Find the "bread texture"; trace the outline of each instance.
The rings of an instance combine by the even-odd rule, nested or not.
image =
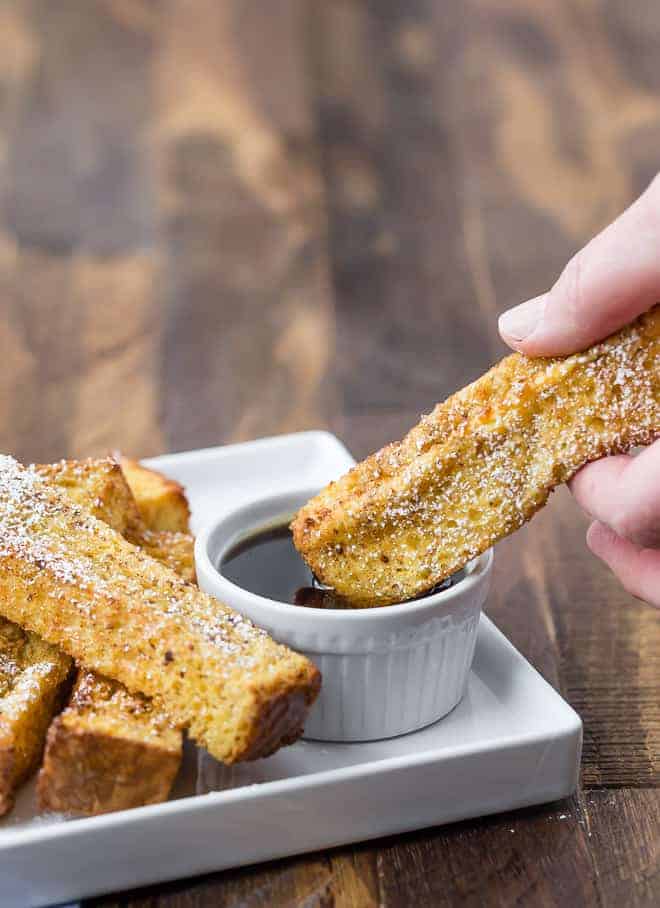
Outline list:
[[[378,451],[321,492],[300,510],[292,524],[294,543],[317,577],[359,608],[386,605],[420,596],[504,537],[518,529],[542,507],[555,487],[567,481],[587,462],[652,442],[660,433],[660,306],[656,306],[633,324],[582,353],[562,358],[528,358],[519,354],[510,355],[475,382],[437,406],[403,440]]]
[[[172,569],[188,583],[196,583],[196,578],[194,555],[194,538],[188,533],[173,532],[164,530],[160,531],[145,530],[138,536],[128,539],[141,548],[144,552],[157,561]]]
[[[79,673],[67,707],[51,724],[37,786],[39,809],[75,814],[92,815],[159,802],[167,798],[180,765],[182,752],[182,735],[171,724],[164,713],[142,695],[129,693],[123,685],[82,668]]]
[[[63,704],[73,676],[73,660],[54,646],[3,618],[0,622],[0,815],[9,811],[13,805],[16,789],[36,770],[42,755],[48,729],[54,715]],[[64,461],[35,468],[43,475],[62,488],[76,501],[90,508],[96,516],[123,534],[143,529],[138,509],[117,462],[112,457],[96,460]]]
[[[52,464],[40,464],[34,466],[35,471],[49,481],[65,491],[77,503],[88,509],[96,518],[102,521],[127,538],[138,539],[147,528],[143,520],[134,497],[119,462],[113,457],[104,457],[79,460],[62,460]]]
[[[190,508],[183,487],[179,483],[157,471],[146,467],[133,459],[121,456],[120,463],[129,486],[133,494],[139,510],[148,530],[181,533],[189,533]]]
[[[181,760],[182,734],[148,698],[128,692],[125,686],[81,668],[65,711],[53,720],[48,731],[43,764],[38,776],[37,793],[40,809],[87,815],[98,814],[165,800],[169,794]],[[48,477],[96,516],[114,526],[131,541],[141,546],[152,557],[176,570],[188,581],[194,581],[193,539],[186,534],[150,531],[146,528],[118,463],[112,457],[84,461],[66,461],[38,467],[40,474]]]
[[[0,459],[0,614],[58,646],[88,668],[125,685],[129,691],[152,697],[175,725],[187,728],[191,736],[215,757],[228,763],[265,756],[299,736],[308,710],[320,688],[320,674],[309,660],[274,642],[264,631],[153,560],[34,471],[5,456]]]
[[[36,769],[41,758],[47,729],[54,714],[61,705],[68,689],[73,666],[72,659],[34,634],[25,631],[10,621],[0,618],[0,816],[12,809],[16,790]]]
[[[86,508],[98,519],[106,523],[131,542],[159,561],[169,566],[189,582],[195,582],[194,553],[194,539],[188,532],[160,529],[148,525],[130,487],[122,466],[114,456],[100,458],[91,458],[83,460],[62,460],[54,464],[42,464],[35,467],[39,474],[67,492],[72,499]],[[140,474],[150,474],[152,478],[143,484],[163,487],[162,501],[167,501],[170,492],[167,478],[158,473],[139,467]],[[176,520],[164,519],[160,522],[173,524],[182,522],[180,517]],[[175,498],[179,501],[178,493],[182,493],[181,487],[173,483],[178,492]],[[168,512],[168,507],[164,503],[163,508]],[[136,488],[141,488],[138,481]]]

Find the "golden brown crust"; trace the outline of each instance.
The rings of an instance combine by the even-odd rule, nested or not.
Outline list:
[[[81,668],[66,710],[52,722],[48,732],[43,764],[38,779],[38,801],[41,809],[88,815],[108,812],[165,800],[168,796],[180,763],[183,733],[173,729],[151,702],[139,694],[131,694],[121,685]],[[144,525],[124,476],[115,461],[106,458],[83,462],[69,461],[40,469],[82,505],[87,506],[100,520],[112,515],[114,525],[132,542],[141,546],[152,557],[175,570],[190,582],[194,581],[193,539],[186,534],[149,531]]]
[[[53,464],[42,464],[35,467],[39,474],[65,491],[77,503],[88,509],[96,518],[108,524],[130,542],[140,547],[149,555],[174,570],[189,582],[195,582],[194,551],[194,538],[187,532],[150,528],[145,521],[123,469],[114,457],[63,460]],[[140,472],[151,476],[151,486],[158,486],[163,489],[162,501],[167,502],[171,485],[176,490],[175,499],[181,487],[160,474],[137,465]],[[181,513],[176,519],[168,520],[166,515],[161,522],[168,523],[181,523]],[[163,515],[172,510],[165,502],[161,508]]]
[[[12,808],[16,788],[36,769],[42,754],[48,728],[53,716],[62,704],[69,686],[73,664],[71,658],[33,634],[4,619],[0,619],[0,816]],[[142,528],[141,518],[118,463],[112,458],[77,461],[70,460],[34,467],[40,474],[65,490],[76,502],[91,509],[96,516],[123,534]]]
[[[136,537],[128,539],[140,547],[146,554],[175,571],[188,583],[196,583],[196,577],[194,554],[194,537],[187,533],[145,530]]]
[[[47,729],[52,717],[61,705],[67,689],[72,667],[71,659],[33,634],[25,631],[10,622],[0,618],[0,816],[9,811],[13,805],[16,788],[36,769],[42,753]]]
[[[660,306],[656,307],[633,324],[585,352],[564,358],[530,359],[516,353],[503,360],[481,378],[436,407],[401,441],[376,452],[301,508],[292,525],[296,546],[319,579],[361,608],[408,600],[425,592],[505,536],[515,531],[545,503],[551,491],[591,460],[652,442],[660,433]]]
[[[129,690],[157,699],[174,724],[189,728],[190,735],[219,759],[230,762],[262,755],[255,743],[275,704],[288,699],[291,707],[275,722],[268,742],[288,740],[300,728],[319,687],[319,671],[305,658],[276,643],[246,619],[189,584],[133,546],[34,472],[21,467],[10,457],[0,458],[0,613],[62,648],[88,667],[126,685]]]
[[[145,467],[136,460],[122,456],[120,462],[126,478],[147,528],[152,531],[164,531],[178,533],[189,533],[190,508],[182,485],[174,480],[153,469]]]
[[[122,685],[85,670],[81,670],[67,707],[53,722],[49,728],[43,765],[38,777],[37,794],[40,809],[87,815],[103,813],[163,801],[168,797],[181,761],[182,734],[172,727],[164,714],[149,699],[128,692]]]
[[[106,523],[119,533],[128,538],[138,535],[146,529],[137,504],[118,461],[112,457],[78,460],[62,460],[56,463],[36,465],[34,469],[43,477],[67,492],[75,502],[89,509],[96,518]]]

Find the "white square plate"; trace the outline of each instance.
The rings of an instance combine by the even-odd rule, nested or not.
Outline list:
[[[270,859],[554,800],[571,794],[577,783],[583,729],[579,717],[524,659],[486,617],[482,618],[468,693],[452,714],[422,731],[386,741],[355,744],[333,744],[302,741],[263,761],[226,768],[190,746],[172,799],[166,803],[93,818],[71,819],[35,816],[33,785],[26,786],[13,813],[0,823],[0,900],[3,906],[39,906]],[[195,531],[231,504],[297,488],[319,486],[343,473],[354,461],[336,437],[323,432],[309,432],[229,446],[164,456],[147,462],[185,484],[190,499]]]

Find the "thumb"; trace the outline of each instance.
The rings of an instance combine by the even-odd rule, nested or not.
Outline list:
[[[506,312],[500,317],[499,328],[503,340],[517,350],[531,356],[569,354],[583,349],[604,338],[633,320],[660,300],[660,174],[641,197],[616,220],[592,240],[570,261],[551,290]]]

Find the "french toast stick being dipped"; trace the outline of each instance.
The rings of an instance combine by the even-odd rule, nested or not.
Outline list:
[[[64,711],[53,720],[48,730],[42,766],[36,783],[39,809],[76,814],[92,815],[160,802],[167,799],[181,762],[182,752],[182,732],[173,727],[161,709],[141,694],[131,693],[120,684],[81,667]],[[64,462],[37,467],[39,473],[66,490],[73,499],[137,544],[146,539],[151,543],[143,548],[153,557],[176,570],[188,579],[194,577],[192,537],[182,533],[147,530],[122,470],[113,457]]]
[[[218,759],[229,763],[266,756],[301,735],[306,714],[320,688],[320,674],[310,661],[276,642],[252,623],[153,560],[33,471],[6,456],[0,458],[0,614],[54,643],[90,669],[124,684],[129,690],[153,698],[174,724],[187,728],[192,738]]]
[[[518,353],[507,357],[486,374],[439,405],[400,441],[376,452],[301,508],[292,524],[295,545],[318,579],[361,608],[405,601],[421,595],[529,520],[546,502],[552,489],[570,479],[586,462],[648,444],[660,435],[660,306],[656,306],[632,324],[584,352],[566,357],[530,359]]]

